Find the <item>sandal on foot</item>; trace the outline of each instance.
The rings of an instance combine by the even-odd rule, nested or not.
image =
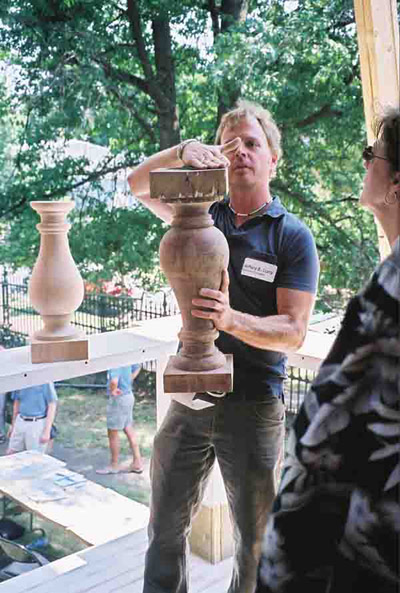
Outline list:
[[[96,470],[96,474],[102,475],[106,475],[115,474],[121,473],[122,470],[118,468],[106,467],[105,468],[99,469]]]

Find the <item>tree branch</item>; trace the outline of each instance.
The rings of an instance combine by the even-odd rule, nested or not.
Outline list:
[[[129,167],[134,167],[139,163],[129,161],[122,165],[120,164],[109,167],[104,166],[88,174],[86,178],[70,184],[62,186],[48,193],[41,193],[42,198],[40,199],[48,200],[62,196],[85,185],[86,184],[97,180],[109,173],[114,173],[122,169]],[[21,209],[27,202],[31,200],[31,197],[24,197],[10,207],[0,210],[0,217],[7,216]],[[115,157],[111,156],[107,161],[107,163]]]
[[[148,57],[142,32],[141,17],[136,0],[127,0],[127,12],[131,34],[137,46],[138,56],[142,66],[145,77],[150,82],[153,78],[153,71]]]
[[[300,192],[295,192],[278,180],[273,180],[273,188],[295,199],[301,203],[306,210],[313,214],[313,216],[318,215],[323,220],[329,223],[335,231],[345,239],[347,243],[359,248],[359,244],[349,236],[344,230],[340,228],[322,206],[320,206],[317,202],[306,199]],[[373,268],[375,264],[368,255],[364,254],[368,262],[369,262]]]
[[[118,51],[122,49],[136,49],[136,46],[137,47],[135,43],[119,43],[112,45],[107,48],[106,48],[100,53],[96,55],[100,56],[105,56]]]
[[[106,76],[114,81],[123,82],[140,89],[140,90],[149,95],[152,96],[152,90],[148,81],[142,78],[136,76],[126,71],[118,69],[114,67],[108,62],[99,58],[98,56],[94,56],[94,60],[97,64],[101,66]]]
[[[101,59],[97,56],[92,57],[96,63],[101,66],[106,76],[111,79],[118,82],[123,82],[134,86],[148,95],[155,101],[156,105],[160,108],[164,107],[168,102],[159,86],[154,79],[149,80],[139,77],[128,72],[114,67],[107,61]]]
[[[220,32],[219,15],[219,11],[217,7],[216,8],[215,0],[208,0],[208,3],[206,7],[210,15],[212,23],[212,27],[214,40],[216,39]]]
[[[342,111],[333,109],[330,104],[326,104],[320,109],[306,118],[296,123],[295,126],[298,128],[303,128],[313,124],[320,119],[324,118],[333,117],[342,117]]]
[[[118,88],[113,87],[109,87],[111,92],[116,98],[120,103],[121,105],[125,107],[128,111],[136,120],[145,131],[153,143],[157,145],[157,140],[156,136],[152,127],[144,118],[140,116],[138,112],[134,107],[131,101],[120,93]]]

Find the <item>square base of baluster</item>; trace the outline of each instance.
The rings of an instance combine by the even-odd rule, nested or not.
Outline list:
[[[174,362],[177,356],[170,356],[163,375],[164,393],[193,393],[207,391],[214,391],[231,392],[233,388],[233,354],[225,354],[226,362],[224,366],[218,369],[209,371],[196,371],[198,372],[180,370],[175,367]]]
[[[82,339],[64,341],[47,341],[31,340],[31,360],[32,364],[40,363],[65,361],[86,360],[89,358],[89,341],[86,337]]]

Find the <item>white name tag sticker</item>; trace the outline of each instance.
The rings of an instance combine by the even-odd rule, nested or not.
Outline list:
[[[264,281],[269,282],[273,282],[275,278],[277,270],[277,265],[262,261],[250,258],[246,258],[243,265],[241,273],[246,276],[258,279]]]

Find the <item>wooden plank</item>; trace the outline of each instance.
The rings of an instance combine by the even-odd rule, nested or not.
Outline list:
[[[208,391],[213,391],[230,392],[233,388],[233,356],[230,354],[225,355],[226,361],[224,366],[214,370],[197,372],[182,370],[176,367],[175,362],[176,356],[171,356],[164,372],[164,393],[192,393]]]
[[[131,566],[137,567],[144,563],[144,555],[147,548],[147,537],[146,530],[142,530],[110,542],[81,551],[46,565],[29,573],[22,575],[4,583],[0,584],[0,593],[24,593],[32,591],[34,593],[42,593],[42,587],[46,588],[50,587],[54,591],[64,591],[64,579],[67,572],[78,571],[80,575],[70,575],[69,580],[73,583],[78,581],[86,575],[102,571],[102,566],[107,570],[108,562],[115,557],[128,557]],[[86,566],[85,574],[80,570],[81,566]]]
[[[213,565],[195,556],[191,556],[190,568],[189,589],[192,593],[222,593],[227,590],[231,579],[232,567],[233,562],[232,559],[228,559],[216,565]],[[112,588],[106,593],[142,593],[144,580],[141,578],[136,581],[129,583],[116,589]]]
[[[133,533],[100,545],[91,547],[77,553],[88,563],[100,562],[109,557],[127,550],[133,553],[137,550],[138,554],[147,549],[148,542],[147,531],[146,529],[142,529]]]
[[[0,491],[29,510],[59,526],[66,528],[87,544],[99,544],[146,527],[149,519],[149,510],[147,506],[127,498],[108,488],[87,480],[81,488],[67,492],[67,497],[58,500],[43,502],[36,502],[29,497],[30,492],[35,489],[35,480],[27,479],[23,480],[9,481],[0,485]],[[44,476],[52,484],[55,473]]]
[[[31,358],[32,364],[51,362],[82,360],[87,360],[89,357],[89,339],[81,339],[79,340],[57,341],[46,342],[36,340],[32,340],[31,345]]]
[[[94,589],[97,591],[100,586],[104,583],[111,584],[113,579],[126,572],[131,571],[130,581],[136,580],[142,576],[144,561],[144,551],[138,555],[134,555],[131,550],[125,550],[120,554],[118,550],[117,553],[101,560],[102,561],[90,562],[80,568],[57,577],[49,581],[42,583],[36,587],[24,589],[33,593],[54,593],[58,591],[78,593],[83,593]],[[3,593],[9,593],[5,589]]]
[[[145,530],[136,533],[94,548],[79,552],[24,575],[0,584],[0,593],[53,593],[57,591],[64,593],[141,593],[143,586],[143,577],[145,553],[147,542]],[[190,560],[190,590],[194,593],[205,593],[211,590],[219,593],[227,588],[231,577],[232,559],[227,560],[216,565],[212,565],[198,557],[191,555]],[[82,566],[83,561],[87,563]]]
[[[0,589],[1,593],[23,593],[27,591],[32,591],[37,590],[44,584],[54,580],[62,575],[72,571],[77,570],[86,564],[84,560],[80,558],[77,554],[72,554],[44,566],[4,582],[0,584]]]
[[[231,576],[225,576],[215,581],[215,583],[207,585],[207,589],[203,589],[201,593],[221,593],[227,591],[228,591],[229,585],[231,580]]]
[[[373,123],[376,115],[381,115],[386,106],[399,107],[400,100],[399,63],[399,30],[396,0],[354,0],[360,60],[364,107],[369,145],[374,141]],[[390,252],[390,247],[379,223],[376,220],[381,258],[386,257]]]
[[[132,587],[133,584],[143,579],[144,567],[144,555],[142,561],[137,567],[129,566],[129,562],[125,565],[125,569],[121,570],[113,575],[109,570],[107,573],[106,579],[104,579],[100,585],[96,584],[92,587],[82,589],[81,593],[91,592],[100,593],[108,593],[120,591],[124,587],[128,586]]]
[[[117,593],[142,593],[143,591],[144,579],[142,578],[136,581],[125,586],[120,588]]]
[[[208,591],[208,588],[218,584],[220,587],[219,591],[222,592],[226,590],[231,579],[233,562],[233,557],[224,560],[216,564],[212,564],[195,555],[192,555],[190,561],[190,588],[191,593],[198,593]]]

